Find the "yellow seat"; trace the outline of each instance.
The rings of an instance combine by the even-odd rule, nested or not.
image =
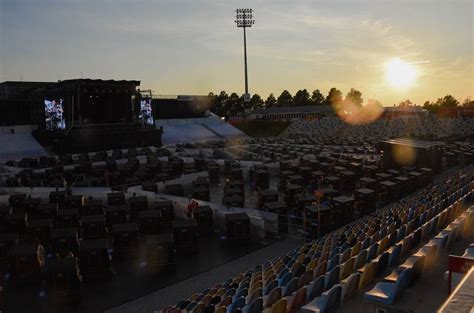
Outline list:
[[[319,263],[315,270],[314,271],[314,276],[315,278],[319,276],[324,275],[326,273],[327,263],[328,262],[324,261],[320,263]]]
[[[379,239],[379,233],[377,232],[371,236],[371,244],[375,243],[375,242],[379,241],[380,237]]]
[[[295,263],[303,263],[304,259],[305,259],[305,255],[304,254],[300,254],[300,256],[296,259]]]
[[[314,270],[318,264],[318,259],[312,259],[308,264],[306,268],[308,270]]]
[[[269,308],[263,310],[264,313],[286,313],[287,311],[287,300],[286,298],[282,298],[276,302]]]
[[[205,306],[204,305],[202,302],[200,302],[192,309],[191,313],[202,313],[204,309]]]
[[[250,284],[251,285],[260,280],[261,281],[263,280],[262,275],[261,273],[258,274],[252,277]]]
[[[307,270],[300,278],[299,276],[298,283],[298,287],[302,287],[310,283],[313,279],[313,271],[311,270]]]
[[[262,297],[262,288],[258,288],[248,293],[248,296],[246,298],[246,303],[251,303],[257,298]]]
[[[295,313],[299,311],[300,307],[304,305],[306,301],[307,288],[305,287],[301,287],[303,288],[298,289],[291,298],[288,304],[287,312],[290,313]]]
[[[271,275],[267,280],[266,279],[264,283],[264,287],[266,286],[274,280],[276,280],[276,276],[275,275]]]
[[[222,296],[226,294],[226,289],[224,288],[220,288],[216,293],[215,295],[218,296],[222,297]]]
[[[270,268],[266,270],[263,274],[263,278],[265,281],[267,277],[273,274],[274,274],[274,272],[273,268]]]
[[[388,236],[386,236],[379,241],[379,245],[377,249],[377,255],[379,255],[384,252],[388,248],[389,240]]]
[[[280,273],[281,271],[284,267],[283,263],[280,263],[276,266],[274,266],[274,272],[276,273]]]
[[[350,257],[350,249],[346,249],[344,252],[339,254],[339,264],[341,264],[347,261]]]
[[[212,296],[208,294],[209,295],[207,295],[204,297],[203,298],[201,301],[204,305],[204,306],[208,306],[209,305],[211,300],[212,300]]]
[[[409,234],[413,231],[414,227],[414,222],[412,219],[407,225],[407,227],[405,233],[405,234]]]
[[[353,271],[355,261],[355,257],[352,257],[344,263],[342,265],[340,272],[340,280],[342,280],[349,276]]]
[[[261,280],[260,280],[256,282],[255,283],[250,285],[249,292],[247,293],[251,294],[253,292],[257,289],[262,288],[263,285]]]
[[[374,261],[370,261],[372,262],[367,263],[363,268],[358,271],[361,272],[361,277],[359,283],[358,290],[362,290],[363,289],[374,280],[375,275],[377,267],[377,263]]]
[[[361,245],[360,241],[356,243],[351,249],[350,257],[353,257],[357,255],[360,251]]]
[[[296,270],[300,267],[302,263],[300,262],[295,262],[291,268],[290,271],[292,272],[296,272]]]
[[[225,306],[221,306],[219,307],[216,309],[215,309],[214,313],[225,313],[227,312],[227,308]]]

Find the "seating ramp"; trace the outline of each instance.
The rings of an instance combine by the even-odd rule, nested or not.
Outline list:
[[[207,127],[217,134],[224,138],[233,138],[244,137],[247,135],[240,130],[232,125],[228,123],[215,123],[207,125]]]
[[[31,157],[47,156],[48,152],[41,146],[31,134],[24,132],[26,133],[6,134],[0,134],[0,163],[4,163],[11,160],[21,160],[22,158]]]
[[[163,127],[162,142],[164,145],[191,142],[205,141],[212,140],[222,140],[217,135],[201,125],[197,124],[189,124],[187,125],[177,125],[167,126]]]

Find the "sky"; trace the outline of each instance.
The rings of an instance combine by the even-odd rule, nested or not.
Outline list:
[[[244,93],[243,54],[243,32],[234,22],[236,8],[250,8],[254,9],[255,25],[247,30],[249,89],[250,94],[258,93],[265,99],[271,92],[278,96],[285,88],[293,94],[300,89],[320,89],[325,96],[331,87],[336,87],[346,94],[352,87],[361,90],[364,101],[375,99],[387,106],[409,99],[418,104],[450,94],[461,100],[467,97],[474,98],[474,47],[473,30],[474,2],[470,0],[353,0],[301,1],[257,0],[251,1],[209,0],[0,0],[0,80],[51,81],[75,78],[126,79],[141,80],[141,89],[153,89],[154,94],[178,95],[217,93],[222,91]],[[399,58],[417,70],[417,77],[411,86],[401,88],[388,84],[385,63],[394,58]]]

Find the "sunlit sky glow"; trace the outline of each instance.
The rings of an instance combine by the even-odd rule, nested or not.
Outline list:
[[[0,0],[0,80],[32,80],[52,81],[81,77],[111,79],[140,79],[142,88],[151,88],[158,94],[205,94],[222,90],[243,93],[243,33],[234,24],[234,9],[252,7],[257,23],[248,31],[249,87],[251,93],[258,93],[265,99],[271,91],[277,95],[286,88],[293,94],[299,89],[320,89],[325,95],[333,85],[346,93],[352,87],[362,91],[364,100],[377,99],[384,105],[392,105],[408,98],[421,105],[425,100],[434,100],[449,93],[459,99],[474,96],[473,23],[473,2],[469,0],[448,1],[440,0],[397,1],[367,0],[290,1],[174,0],[165,1],[159,0]],[[397,58],[416,68],[416,78],[404,89],[387,79],[387,62]]]

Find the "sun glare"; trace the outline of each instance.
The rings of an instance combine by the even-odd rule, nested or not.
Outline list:
[[[416,69],[413,65],[402,60],[398,58],[393,58],[386,63],[386,78],[390,85],[394,87],[401,88],[406,88],[411,87],[414,83],[416,79],[418,74]]]

